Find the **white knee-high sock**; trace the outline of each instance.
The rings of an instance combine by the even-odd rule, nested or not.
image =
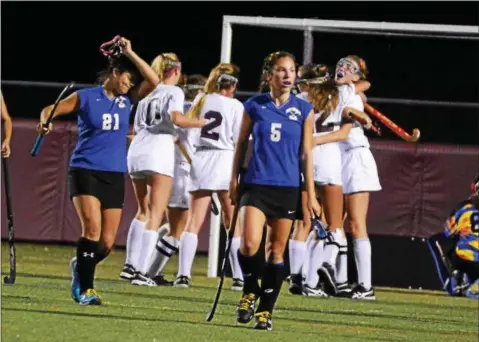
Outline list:
[[[312,252],[310,256],[309,264],[309,268],[307,273],[306,284],[312,288],[316,288],[318,284],[319,278],[317,271],[323,262],[324,260],[324,240],[316,240],[312,243],[311,250]]]
[[[142,237],[141,251],[140,256],[138,263],[139,267],[138,271],[145,275],[147,274],[149,268],[149,264],[150,256],[154,249],[157,242],[158,236],[158,232],[151,230],[144,230]]]
[[[126,250],[126,256],[125,265],[130,265],[137,271],[139,267],[138,260],[140,256],[142,241],[142,236],[145,229],[145,222],[140,221],[134,218],[131,222],[127,237]]]
[[[299,274],[305,258],[306,252],[306,242],[289,239],[289,253],[290,271],[291,275],[295,275]]]
[[[191,278],[191,271],[192,265],[197,248],[198,242],[198,238],[197,234],[192,233],[188,232],[184,232],[181,236],[180,240],[179,255],[179,268],[178,272],[177,277],[182,276],[186,276]]]
[[[148,275],[151,279],[156,276],[163,270],[171,256],[178,252],[180,242],[172,236],[162,236],[158,241],[155,247],[150,256],[150,260],[149,264]]]
[[[339,253],[337,258],[336,273],[336,280],[339,284],[348,282],[348,249],[347,240],[342,229],[342,234],[341,238],[338,242],[340,246],[339,249]]]
[[[355,257],[358,276],[358,284],[362,284],[366,289],[370,289],[372,285],[371,282],[371,247],[370,240],[367,238],[363,239],[358,239],[354,240],[354,253]]]
[[[311,258],[312,250],[313,245],[315,241],[316,232],[313,229],[309,234],[306,241],[306,253],[303,264],[301,268],[301,271],[303,279],[307,279],[308,275],[309,267],[309,263]]]
[[[233,237],[231,243],[231,248],[229,252],[229,257],[230,265],[232,269],[233,279],[237,279],[244,280],[243,278],[243,274],[241,268],[238,258],[238,251],[240,247],[240,238],[239,236],[237,237]]]

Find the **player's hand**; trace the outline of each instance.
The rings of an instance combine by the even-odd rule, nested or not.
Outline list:
[[[308,204],[308,208],[310,216],[311,217],[321,218],[321,207],[316,198],[315,197],[311,199],[309,199]]]
[[[207,123],[207,120],[204,118],[202,118],[198,120],[199,122],[199,128],[203,128]]]
[[[365,123],[363,123],[364,128],[368,129],[368,130],[372,128],[372,121],[370,117],[368,116],[366,116],[365,119]]]
[[[36,129],[38,133],[42,133],[42,131],[45,135],[49,133],[53,130],[53,125],[54,124],[50,123],[47,128],[47,126],[43,123],[41,122],[37,125]]]
[[[229,194],[230,198],[233,206],[237,205],[238,199],[238,180],[235,178],[234,178],[230,181]]]
[[[119,43],[123,51],[123,55],[124,53],[127,57],[133,50],[132,49],[130,40],[126,39],[125,37],[121,37],[119,40]]]
[[[4,140],[1,147],[1,153],[3,158],[9,158],[9,157],[11,153],[10,145],[10,141],[8,141]]]

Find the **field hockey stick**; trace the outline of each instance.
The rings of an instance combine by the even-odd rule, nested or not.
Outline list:
[[[192,165],[192,160],[187,151],[185,147],[182,142],[178,139],[176,143],[182,154],[190,165]],[[219,215],[219,210],[215,201],[212,196],[211,199],[211,210],[215,216]]]
[[[354,113],[351,112],[350,114],[356,121],[360,122],[363,126],[367,124],[366,120],[365,120]],[[371,125],[370,131],[371,130],[379,136],[381,136],[381,131],[379,127],[373,123]]]
[[[367,112],[375,117],[383,124],[390,129],[397,135],[404,140],[408,142],[417,142],[420,137],[420,129],[415,128],[412,135],[409,134],[388,118],[383,114],[368,104],[365,104],[364,106]]]
[[[246,172],[245,168],[240,167],[238,178],[237,195],[237,200],[234,208],[232,220],[231,220],[229,229],[226,236],[227,238],[225,252],[222,262],[222,266],[220,276],[220,280],[212,307],[207,314],[206,319],[209,323],[213,319],[218,305],[223,285],[226,272],[226,263],[231,249],[232,241],[234,234],[238,217],[240,205],[240,201],[243,185],[243,176]],[[245,143],[245,147],[242,152],[242,156],[240,165],[243,165],[247,147]]]
[[[107,42],[101,44],[99,49],[102,54],[107,57],[115,57],[123,53],[123,51],[119,41],[121,37],[120,35],[116,35],[113,39]]]
[[[16,275],[16,253],[14,241],[14,220],[12,207],[9,176],[8,171],[8,165],[7,158],[2,158],[2,165],[4,177],[4,183],[6,199],[6,203],[8,226],[8,238],[10,257],[10,274],[4,277],[4,283],[13,285],[15,283]]]
[[[60,94],[55,102],[53,107],[46,122],[42,126],[42,128],[48,129],[49,126],[52,120],[53,120],[54,114],[59,103],[64,97],[67,91],[73,87],[75,83],[71,80],[65,87]],[[42,129],[38,135],[36,139],[33,147],[31,153],[32,156],[36,156],[38,154],[43,143],[44,137],[46,133],[44,129]]]
[[[220,273],[220,279],[214,301],[211,310],[207,314],[206,319],[209,323],[213,319],[218,305],[226,273],[226,264],[231,248],[233,238],[235,231],[237,221],[239,212],[239,201],[237,201],[233,212],[233,216],[228,230],[226,236],[227,239],[226,244],[225,253],[223,257],[222,263],[222,267]],[[238,186],[238,192],[241,188],[240,184]],[[240,183],[241,181],[241,175],[240,177]]]

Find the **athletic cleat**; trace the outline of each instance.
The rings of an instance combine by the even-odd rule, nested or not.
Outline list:
[[[77,258],[73,257],[70,262],[70,268],[72,277],[71,286],[71,296],[74,301],[78,303],[79,302],[80,294],[80,284],[79,277],[78,273],[76,269],[77,265]]]
[[[317,272],[319,276],[320,280],[320,281],[324,283],[324,289],[327,294],[331,296],[332,296],[336,295],[337,291],[335,273],[334,269],[329,263],[325,262],[323,262],[323,263]]]
[[[369,290],[365,288],[362,284],[358,284],[352,291],[351,298],[353,299],[357,299],[374,300],[376,299],[374,291],[372,287]]]
[[[256,313],[255,316],[255,321],[256,321],[252,329],[272,331],[272,314],[267,311],[263,311],[265,312]]]
[[[291,275],[290,279],[289,292],[294,295],[302,295],[303,291],[302,279],[302,275],[300,274],[293,274],[295,275]]]
[[[254,293],[250,293],[248,294],[243,294],[243,296],[237,306],[236,311],[237,322],[240,323],[245,324],[250,322],[253,318],[254,317],[255,303],[257,299],[255,294]]]
[[[101,305],[101,300],[99,296],[96,291],[97,290],[91,289],[87,289],[86,292],[80,295],[78,304],[83,305]]]
[[[139,272],[138,271],[135,275],[135,276],[131,282],[132,285],[147,286],[157,286],[156,282],[147,276],[144,275]]]
[[[234,291],[241,291],[243,290],[244,282],[243,280],[236,278],[234,278],[233,281],[231,290]]]
[[[190,279],[186,276],[179,276],[175,281],[173,286],[175,287],[184,288],[189,288],[190,286]]]
[[[120,274],[120,278],[127,280],[131,280],[134,279],[136,271],[131,265],[127,264],[125,264]]]
[[[337,292],[335,296],[337,297],[346,298],[351,298],[353,291],[352,293],[352,289],[350,286],[347,282],[343,282],[345,283],[341,283],[337,284]]]
[[[151,279],[156,283],[157,286],[165,286],[169,287],[173,286],[174,283],[175,282],[166,280],[164,274],[159,274],[155,277]]]
[[[319,297],[323,297],[327,298],[328,296],[328,295],[321,287],[313,288],[309,287],[306,283],[304,286],[303,284],[303,289],[302,293],[304,296]]]

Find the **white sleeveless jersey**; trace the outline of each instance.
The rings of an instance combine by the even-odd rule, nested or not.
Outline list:
[[[244,107],[242,103],[236,99],[215,93],[206,95],[206,98],[200,112],[200,118],[204,118],[208,121],[202,129],[196,129],[191,131],[194,135],[192,143],[197,149],[205,148],[225,150],[234,150],[239,133]],[[195,102],[201,98],[199,95],[195,100]]]
[[[369,148],[370,144],[367,137],[365,135],[363,126],[358,122],[354,120],[353,126],[346,140],[341,142],[342,148],[348,149],[361,146]],[[345,95],[347,98],[347,106],[364,112],[364,104],[360,96],[356,94],[355,87],[353,84],[347,84],[349,85],[340,86],[346,88]]]
[[[176,127],[171,120],[171,113],[176,111],[177,112],[183,113],[184,109],[184,93],[179,87],[170,85],[159,84],[151,93],[139,102],[136,113],[134,123],[134,128],[137,133],[143,130],[145,130],[152,134],[168,134],[175,135]]]

